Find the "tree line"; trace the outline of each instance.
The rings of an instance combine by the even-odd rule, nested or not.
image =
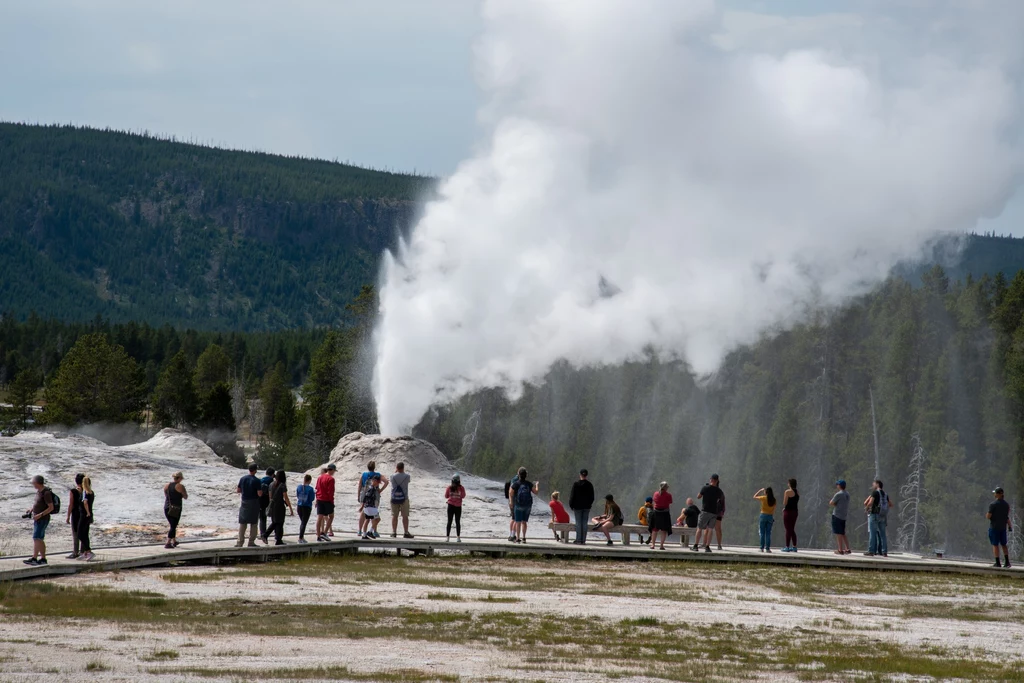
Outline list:
[[[830,543],[827,502],[838,478],[847,479],[853,496],[867,493],[874,476],[882,478],[895,505],[888,527],[908,550],[942,549],[949,554],[986,553],[984,514],[994,486],[1004,486],[1012,503],[1020,496],[1024,466],[1024,270],[1009,281],[1001,274],[951,282],[941,267],[923,272],[919,288],[896,276],[841,310],[820,312],[789,331],[732,352],[712,377],[696,377],[683,362],[666,362],[651,354],[616,367],[576,367],[561,362],[513,404],[500,391],[483,391],[429,412],[414,431],[478,473],[507,478],[521,464],[556,488],[570,486],[573,473],[586,466],[596,486],[638,505],[664,478],[678,498],[694,495],[712,472],[720,473],[727,496],[727,528],[730,539],[752,543],[757,539],[752,493],[766,484],[781,492],[788,477],[798,478],[801,496],[801,544],[822,546]],[[854,514],[850,528],[853,541],[866,543],[866,524]],[[1012,540],[1020,553],[1021,537]]]
[[[236,443],[240,435],[258,441],[256,458],[260,465],[302,470],[322,462],[344,432],[377,430],[369,389],[370,368],[361,352],[367,345],[376,298],[372,287],[366,286],[347,307],[354,323],[344,328],[270,333],[216,333],[96,320],[89,324],[69,324],[32,318],[22,323],[8,317],[0,321],[0,387],[6,387],[7,408],[0,417],[10,428],[25,429],[30,423],[71,426],[95,423],[132,423],[181,429],[197,433],[227,460],[240,465],[244,456]],[[44,409],[34,414],[32,407],[40,397]],[[248,433],[237,434],[244,421]]]

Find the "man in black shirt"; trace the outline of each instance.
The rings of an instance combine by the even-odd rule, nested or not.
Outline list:
[[[1010,507],[1004,499],[1004,492],[1002,487],[997,487],[993,492],[995,499],[990,505],[986,517],[990,520],[989,539],[993,548],[994,562],[994,567],[1001,567],[999,549],[1001,545],[1005,561],[1003,565],[1008,568],[1011,566],[1009,558],[1007,531],[1012,532],[1012,524],[1010,520]]]
[[[579,479],[573,485],[570,492],[569,505],[575,516],[576,531],[575,544],[586,544],[587,526],[590,517],[590,512],[594,502],[595,496],[594,488],[587,478],[589,472],[585,469],[581,469]]]
[[[235,547],[242,547],[245,542],[245,535],[247,527],[249,532],[248,547],[255,547],[255,541],[260,514],[260,499],[263,495],[261,480],[255,476],[258,467],[253,462],[249,467],[249,474],[241,478],[236,489],[236,493],[240,494],[241,498],[239,513],[239,531],[238,540]]]
[[[679,517],[676,521],[676,525],[684,528],[695,529],[697,528],[700,510],[694,503],[693,498],[686,498],[686,506],[682,511]]]
[[[698,518],[697,531],[694,545],[691,549],[695,551],[699,550],[702,536],[703,540],[704,550],[708,553],[712,552],[710,546],[711,537],[721,511],[721,505],[723,496],[719,485],[719,478],[717,474],[712,474],[708,484],[703,487],[698,495],[698,499],[702,500],[702,510]]]

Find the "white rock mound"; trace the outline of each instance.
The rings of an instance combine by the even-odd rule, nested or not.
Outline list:
[[[221,462],[220,457],[203,441],[192,434],[171,428],[165,428],[146,441],[126,446],[114,447],[116,451],[165,456],[172,455],[197,464],[210,464],[214,462]]]
[[[375,461],[379,472],[391,472],[399,461],[405,463],[407,470],[433,474],[439,477],[451,476],[456,471],[446,457],[432,444],[426,441],[408,436],[369,435],[358,432],[354,432],[342,437],[331,453],[328,460],[321,468],[333,462],[342,476],[364,471],[368,462]],[[318,475],[321,467],[309,470],[314,477]]]

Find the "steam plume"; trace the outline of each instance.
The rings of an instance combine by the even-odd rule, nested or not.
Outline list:
[[[480,115],[489,133],[476,156],[463,162],[426,209],[407,245],[385,259],[374,383],[380,421],[384,433],[407,431],[431,404],[483,387],[501,386],[514,393],[562,357],[576,364],[618,363],[648,350],[684,358],[698,374],[713,370],[728,350],[798,320],[812,307],[836,305],[873,287],[897,261],[917,255],[928,239],[971,228],[979,217],[998,212],[1021,178],[1019,46],[1014,34],[1024,24],[1019,2],[869,4],[858,14],[795,18],[726,12],[709,0],[627,2],[518,0],[484,4],[484,31],[478,47],[480,80],[488,99]]]

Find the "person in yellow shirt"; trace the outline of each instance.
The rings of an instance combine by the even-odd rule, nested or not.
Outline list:
[[[774,513],[777,503],[775,496],[771,487],[760,488],[754,495],[753,498],[761,503],[761,513],[759,519],[759,527],[760,551],[770,553],[771,537],[771,532],[774,522]]]
[[[647,497],[643,506],[638,511],[638,518],[639,524],[647,527],[649,532],[652,533],[653,521],[653,497]],[[642,533],[637,535],[639,535],[641,545],[645,542]]]

